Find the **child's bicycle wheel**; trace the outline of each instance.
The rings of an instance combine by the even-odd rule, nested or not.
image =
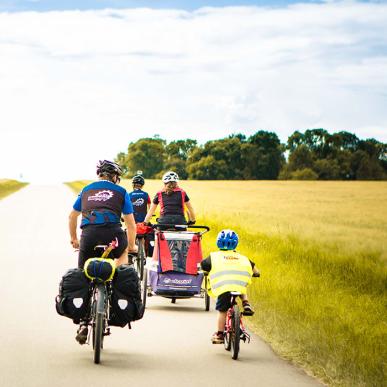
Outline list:
[[[232,357],[235,361],[238,357],[240,345],[240,313],[238,305],[234,305],[234,308],[232,318],[232,326],[231,331],[230,338],[232,353]]]
[[[225,332],[224,337],[224,346],[227,351],[230,351],[231,349],[231,333],[229,332]]]
[[[204,291],[205,307],[205,311],[209,311],[210,309],[210,296],[208,294],[208,290],[207,292],[208,286],[208,279],[206,275],[205,277],[205,284]]]

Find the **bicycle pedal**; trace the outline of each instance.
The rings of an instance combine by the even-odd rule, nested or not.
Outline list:
[[[247,339],[248,344],[249,342],[250,344],[250,339],[251,339],[250,335],[246,332],[244,332],[242,333],[243,337],[243,339],[241,335],[241,338],[245,343]]]
[[[111,328],[107,328],[103,334],[103,336],[107,336],[111,334],[110,329]]]

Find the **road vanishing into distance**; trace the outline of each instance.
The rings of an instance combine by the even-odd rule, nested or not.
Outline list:
[[[0,201],[0,219],[1,223],[0,244],[1,251],[0,288],[1,305],[0,314],[0,387],[69,387],[88,386],[92,387],[121,386],[223,386],[272,386],[285,387],[322,386],[319,382],[275,355],[270,348],[258,337],[253,334],[251,344],[242,343],[239,359],[235,361],[222,345],[212,345],[210,338],[215,329],[216,316],[213,300],[210,312],[204,312],[204,299],[177,300],[176,304],[171,304],[170,300],[159,297],[147,298],[147,309],[143,319],[132,324],[132,329],[112,327],[112,336],[106,337],[99,366],[93,363],[92,345],[81,346],[74,340],[77,326],[69,319],[56,314],[54,299],[58,292],[59,281],[68,268],[76,267],[77,257],[69,243],[68,226],[68,216],[76,196],[64,185],[48,186],[30,185]]]

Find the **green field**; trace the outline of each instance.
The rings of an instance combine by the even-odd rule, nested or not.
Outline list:
[[[279,354],[307,369],[329,385],[336,386],[383,386],[386,379],[387,307],[387,182],[379,182],[214,181],[187,181],[180,184],[186,190],[197,213],[199,223],[209,224],[212,230],[204,239],[205,254],[214,249],[216,233],[223,228],[233,228],[238,232],[240,239],[239,251],[253,259],[262,272],[262,277],[254,281],[250,288],[249,296],[255,307],[256,313],[250,324]],[[147,181],[145,188],[152,196],[161,185],[159,181]],[[131,183],[124,180],[123,185],[129,188]]]
[[[18,181],[14,180],[6,179],[0,179],[0,199],[1,199],[20,189],[28,184],[29,183],[22,183]]]

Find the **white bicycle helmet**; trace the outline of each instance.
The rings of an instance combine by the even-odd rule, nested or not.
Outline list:
[[[162,179],[163,183],[174,182],[178,182],[179,180],[178,174],[172,171],[169,171],[164,174]]]

